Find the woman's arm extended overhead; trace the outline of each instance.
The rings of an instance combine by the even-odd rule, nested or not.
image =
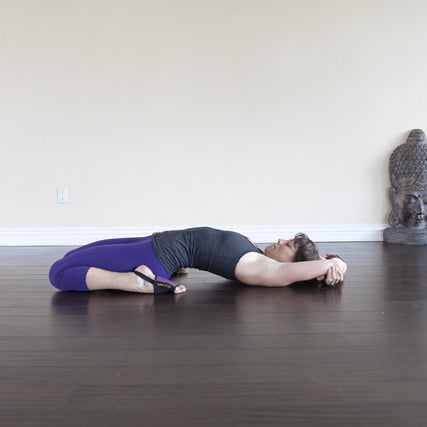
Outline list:
[[[248,253],[242,257],[237,265],[235,273],[238,280],[246,284],[251,285],[274,287],[281,287],[289,285],[295,282],[310,280],[323,276],[327,276],[336,282],[341,281],[347,268],[346,264],[339,258],[323,259],[312,261],[297,262],[285,263],[276,261],[260,254],[252,253]]]

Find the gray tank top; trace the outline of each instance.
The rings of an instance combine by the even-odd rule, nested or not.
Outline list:
[[[167,272],[172,275],[182,268],[195,268],[213,273],[232,280],[236,280],[235,273],[236,266],[241,257],[247,253],[251,252],[264,253],[251,242],[248,238],[238,233],[229,231],[224,231],[207,227],[199,227],[182,230],[168,231],[153,234],[153,246],[155,253]]]

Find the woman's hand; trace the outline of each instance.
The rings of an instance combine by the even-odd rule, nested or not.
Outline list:
[[[327,270],[326,274],[318,277],[317,278],[318,281],[325,281],[329,285],[333,286],[343,281],[344,279],[344,275],[347,270],[347,265],[342,259],[335,255],[331,254],[326,254],[325,257],[320,257],[323,259],[327,259],[333,262],[334,265]]]
[[[339,268],[339,269],[343,275],[345,274],[347,270],[347,266],[345,262],[339,257],[337,255],[331,254],[326,254],[325,258],[333,262],[335,267]]]
[[[325,279],[324,279],[326,284],[332,286],[336,285],[344,280],[344,276],[343,274],[338,267],[333,266],[328,269]]]

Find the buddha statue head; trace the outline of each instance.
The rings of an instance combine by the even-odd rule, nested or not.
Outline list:
[[[419,129],[411,130],[409,137],[406,142],[395,149],[390,157],[390,165],[389,167],[391,186],[389,193],[392,209],[389,219],[389,223],[392,227],[396,227],[400,225],[411,228],[425,229],[427,225],[427,145],[426,136],[423,131]]]

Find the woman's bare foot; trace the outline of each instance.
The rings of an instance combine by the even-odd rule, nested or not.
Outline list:
[[[152,284],[144,280],[132,272],[116,272],[100,269],[92,266],[88,271],[86,277],[86,283],[89,290],[97,290],[112,289],[130,292],[145,293],[154,293],[154,288]],[[149,267],[142,265],[136,268],[136,270],[154,280],[155,276]],[[175,288],[174,293],[182,293],[186,292],[186,288],[180,285]]]
[[[136,292],[150,293],[154,293],[154,286],[150,283],[135,275],[139,280],[138,289],[144,289]],[[142,265],[134,269],[154,280],[155,276],[150,268],[144,265]],[[175,294],[184,293],[186,292],[186,288],[182,285],[178,285],[175,289],[174,292]]]

